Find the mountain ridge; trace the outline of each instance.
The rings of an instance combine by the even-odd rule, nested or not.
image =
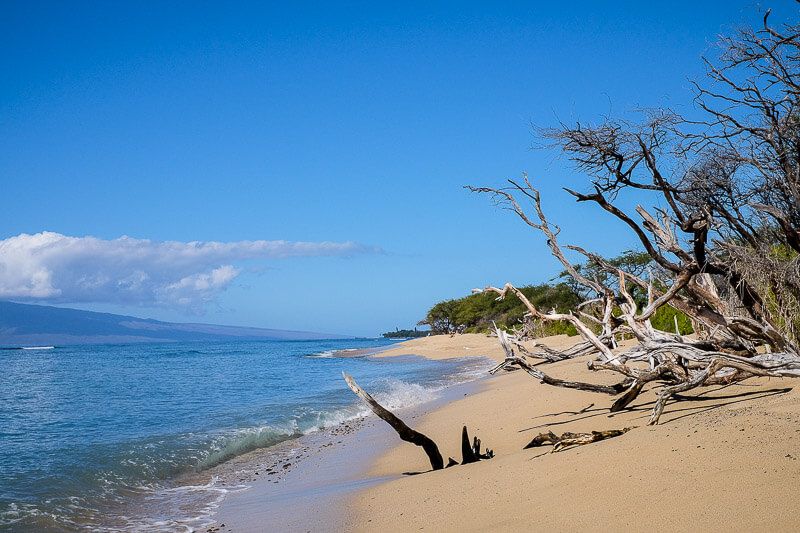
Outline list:
[[[9,347],[40,345],[94,344],[228,340],[315,340],[353,338],[348,336],[313,332],[197,323],[175,323],[140,317],[33,304],[25,304],[0,300],[0,346]]]

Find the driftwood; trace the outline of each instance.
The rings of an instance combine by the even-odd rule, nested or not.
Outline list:
[[[444,463],[443,458],[436,443],[431,439],[425,435],[412,429],[390,411],[382,406],[369,394],[360,387],[351,376],[343,372],[344,379],[351,390],[363,400],[367,403],[371,410],[379,417],[388,423],[398,434],[401,439],[416,445],[422,447],[429,459],[433,470],[444,469]]]
[[[480,453],[481,441],[475,436],[471,445],[470,442],[467,428],[465,425],[462,430],[462,441],[461,445],[462,453],[462,464],[467,464],[480,461],[482,459],[491,459],[494,455],[493,451],[487,448],[486,453]]]
[[[566,260],[557,239],[557,231],[551,228],[541,207],[539,193],[525,176],[523,185],[512,180],[510,189],[472,188],[479,192],[489,192],[499,197],[530,226],[543,233],[552,252],[576,281],[595,293],[595,297],[586,302],[602,312],[597,316],[590,316],[587,305],[579,306],[579,313],[545,313],[536,308],[520,290],[510,283],[500,288],[490,286],[474,292],[494,292],[499,300],[514,294],[527,308],[529,318],[570,322],[583,340],[565,352],[549,349],[535,354],[524,348],[520,340],[496,328],[495,332],[506,358],[489,372],[494,373],[502,369],[519,368],[546,385],[619,396],[610,406],[611,412],[626,409],[652,382],[661,387],[649,423],[657,424],[667,403],[683,392],[707,385],[736,382],[756,376],[779,377],[800,377],[800,354],[795,339],[787,332],[780,332],[765,314],[766,309],[741,275],[733,276],[734,289],[718,287],[719,281],[696,267],[710,258],[703,245],[707,223],[699,219],[690,224],[681,212],[675,215],[695,237],[691,251],[683,250],[672,232],[669,218],[663,213],[660,221],[641,207],[636,210],[644,220],[643,228],[608,202],[602,194],[584,195],[573,193],[581,201],[594,201],[634,229],[663,276],[672,276],[672,285],[659,288],[576,246],[569,247],[596,263],[618,281],[615,287],[587,279]],[[623,380],[611,386],[555,378],[528,362],[529,356],[553,362],[591,353],[597,355],[597,361],[589,361],[589,370],[618,372],[623,375]],[[668,304],[687,314],[699,330],[698,338],[686,339],[679,334],[655,330],[649,320],[659,307]],[[616,353],[612,349],[615,335],[633,335],[639,342],[638,346]],[[513,191],[532,201],[538,221],[529,218],[514,196]],[[629,287],[647,291],[647,302],[641,310]],[[727,289],[728,299],[736,298],[735,305],[748,311],[748,315],[734,314],[728,301],[718,295]],[[665,254],[672,254],[679,261],[668,260]]]
[[[511,187],[504,189],[470,188],[474,191],[492,193],[529,225],[543,233],[552,252],[578,284],[582,285],[593,295],[573,313],[541,312],[515,285],[507,284],[500,288],[490,286],[473,292],[494,292],[499,300],[511,295],[520,299],[526,308],[528,318],[546,321],[565,321],[575,326],[582,341],[562,352],[550,348],[531,353],[520,340],[496,328],[495,333],[505,353],[505,360],[490,370],[492,374],[503,369],[520,368],[543,384],[617,396],[610,406],[612,412],[628,408],[650,383],[660,388],[649,422],[656,425],[668,402],[680,399],[680,393],[708,385],[738,382],[755,376],[778,377],[800,377],[800,350],[790,332],[780,332],[768,316],[759,296],[740,274],[725,278],[716,278],[707,273],[709,269],[719,274],[724,265],[709,266],[710,254],[705,245],[709,222],[701,217],[692,219],[678,210],[671,220],[663,211],[657,219],[640,206],[637,211],[644,221],[641,226],[610,203],[600,191],[590,196],[572,192],[581,201],[593,201],[633,229],[664,278],[670,278],[672,283],[646,281],[577,246],[568,246],[608,272],[615,285],[588,279],[567,261],[557,237],[559,231],[550,226],[542,208],[538,191],[525,176],[523,184],[510,180]],[[617,372],[624,377],[613,386],[567,380],[551,376],[529,362],[527,358],[544,359],[544,364],[582,355],[596,355],[596,361],[589,361],[589,370]],[[656,330],[649,321],[658,308],[668,304],[686,314],[696,326],[699,336],[689,339],[675,333]],[[681,220],[687,232],[695,236],[690,250],[683,250],[671,227]],[[634,336],[639,344],[624,351],[614,351],[617,335]],[[537,219],[530,218],[515,197],[515,192],[532,202]],[[647,300],[643,305],[632,296],[632,287],[646,292]],[[587,311],[594,308],[600,314],[593,316]],[[656,190],[671,194],[669,188]],[[705,263],[706,272],[697,267]],[[746,309],[746,315],[735,309]]]
[[[759,27],[739,29],[734,36],[721,38],[722,52],[714,61],[706,61],[706,82],[692,84],[700,114],[690,121],[667,109],[647,110],[639,123],[608,118],[595,125],[579,123],[541,130],[545,143],[558,148],[588,180],[588,192],[565,190],[581,204],[590,204],[614,218],[636,238],[647,260],[645,268],[633,272],[578,246],[560,244],[560,229],[546,219],[539,192],[525,176],[502,188],[467,187],[474,192],[486,193],[544,237],[547,245],[585,301],[570,312],[545,312],[535,307],[513,284],[477,290],[519,298],[527,309],[528,321],[566,321],[575,327],[582,340],[568,350],[529,349],[521,344],[531,327],[523,327],[518,338],[500,338],[507,357],[494,371],[518,367],[545,384],[619,396],[610,407],[614,411],[628,408],[645,389],[657,388],[657,399],[649,422],[656,425],[668,402],[681,400],[681,393],[709,385],[733,383],[755,377],[800,377],[800,156],[800,124],[797,119],[800,108],[800,22],[790,20],[778,26],[770,24],[768,9]],[[554,378],[528,363],[528,358],[554,362],[582,355],[596,357],[590,370],[621,373],[625,379],[612,389]],[[665,305],[682,314],[692,323],[693,338],[681,336],[676,318],[673,332],[655,330],[651,321]],[[630,193],[654,207],[638,205],[629,213],[616,204],[619,198]],[[635,338],[639,345],[615,353],[617,337]],[[588,269],[575,268],[564,251],[581,255]]]
[[[612,395],[617,395],[627,390],[631,383],[631,380],[625,380],[614,385],[601,385],[583,382],[578,382],[559,379],[549,376],[539,369],[531,365],[522,357],[516,355],[510,339],[507,333],[495,327],[495,333],[505,353],[505,360],[493,368],[488,371],[491,375],[502,369],[512,368],[514,365],[524,370],[530,375],[538,379],[545,384],[562,387],[601,393]]]
[[[584,445],[619,436],[633,428],[624,428],[620,430],[593,431],[590,433],[576,433],[566,432],[559,436],[552,432],[542,433],[533,438],[523,449],[528,449],[534,447],[538,447],[549,444],[553,446],[552,452],[557,452],[565,448],[572,446]]]
[[[350,389],[364,401],[376,415],[388,423],[398,434],[401,439],[423,448],[428,457],[433,471],[445,468],[444,461],[438,446],[432,439],[408,426],[398,417],[380,404],[368,393],[361,388],[349,374],[342,372],[344,379]],[[467,427],[465,425],[462,430],[462,464],[467,464],[486,459],[491,459],[494,455],[492,450],[487,449],[485,453],[481,453],[481,440],[475,437],[470,445]],[[446,466],[447,468],[460,464],[451,457]]]

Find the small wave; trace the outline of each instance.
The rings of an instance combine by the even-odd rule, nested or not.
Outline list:
[[[10,502],[5,510],[0,510],[0,526],[10,526],[15,524],[30,516],[34,516],[38,511],[35,505],[22,503]]]
[[[348,348],[346,349],[334,349],[326,350],[306,355],[306,357],[319,358],[327,358],[340,357],[357,352],[361,352],[365,350],[361,348]]]
[[[306,357],[319,358],[329,358],[333,357],[337,350],[326,350],[322,351],[306,355]]]
[[[162,357],[173,358],[181,358],[186,356],[203,355],[209,354],[204,351],[194,349],[190,349],[186,350],[182,349],[177,350],[169,350],[162,353]]]
[[[231,493],[239,492],[248,488],[243,485],[228,486],[224,487],[219,484],[219,478],[214,476],[206,484],[190,484],[164,488],[152,489],[148,487],[141,487],[149,493],[145,501],[148,518],[127,517],[127,524],[123,529],[132,533],[147,532],[168,532],[183,531],[190,532],[199,530],[208,526],[213,522],[213,516],[226,496]],[[173,512],[177,508],[185,511],[192,508],[191,512],[188,516],[180,517],[175,517]],[[164,509],[161,513],[153,513],[154,509]],[[154,519],[153,515],[160,515]]]
[[[215,439],[208,454],[198,465],[198,470],[205,470],[232,458],[260,448],[269,447],[294,437],[298,437],[303,434],[295,420],[290,422],[285,427],[265,426],[243,428],[221,436]]]
[[[312,410],[296,414],[293,419],[281,426],[270,425],[242,428],[220,436],[214,439],[210,452],[197,465],[198,471],[206,470],[234,457],[262,448],[273,446],[287,440],[329,428],[370,415],[371,411],[362,402],[355,402],[346,406],[327,410]],[[372,388],[378,391],[374,395],[381,404],[392,410],[414,407],[436,399],[442,387],[426,387],[418,384],[405,382],[397,379],[385,378],[375,383]]]
[[[387,390],[383,392],[379,392],[374,395],[380,403],[390,410],[408,408],[432,401],[438,397],[438,393],[442,387],[427,387],[414,383],[408,383],[400,380],[388,378],[384,380],[388,386]]]
[[[496,365],[495,361],[488,357],[482,357],[466,356],[455,360],[462,362],[462,366],[460,370],[454,377],[454,383],[461,383],[476,380],[487,376],[489,370]]]

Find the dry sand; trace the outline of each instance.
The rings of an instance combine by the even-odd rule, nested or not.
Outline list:
[[[496,339],[485,335],[471,334],[451,336],[441,335],[421,338],[405,341],[388,350],[383,350],[373,355],[377,357],[386,357],[406,355],[415,355],[435,360],[467,356],[480,356],[489,357],[497,361],[503,361],[503,352]],[[569,343],[571,338],[564,335],[548,337],[548,343]]]
[[[788,531],[800,529],[800,396],[793,380],[761,379],[723,388],[714,387],[692,394],[695,400],[669,404],[658,427],[646,426],[654,396],[652,390],[639,398],[629,411],[612,415],[608,413],[609,396],[546,386],[520,371],[489,378],[480,389],[411,422],[415,427],[438,442],[444,455],[460,459],[460,434],[463,423],[497,454],[493,460],[412,476],[400,476],[404,472],[425,472],[430,466],[422,450],[405,442],[393,447],[373,464],[370,475],[395,477],[388,481],[361,491],[350,501],[344,527],[348,530],[377,531],[529,531],[533,530],[736,531]],[[440,336],[409,341],[379,355],[414,354],[432,358],[483,355],[498,359],[502,357],[495,340],[477,334],[451,337]],[[615,429],[637,426],[621,437],[555,453],[547,453],[550,448],[521,449],[539,432],[585,431]],[[614,382],[617,376],[587,371],[585,358],[548,365],[543,370],[561,378]],[[567,346],[576,340],[560,336],[546,340],[552,346]]]

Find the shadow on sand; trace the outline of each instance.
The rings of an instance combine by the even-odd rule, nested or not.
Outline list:
[[[729,388],[734,385],[728,385],[704,391],[696,395],[690,396],[675,395],[675,399],[681,402],[689,402],[698,403],[699,405],[682,407],[675,409],[665,409],[664,415],[669,417],[659,425],[667,425],[679,419],[720,408],[726,406],[787,393],[793,389],[791,387],[761,390],[745,391],[733,394],[708,396],[707,395]],[[578,411],[565,411],[541,415],[533,418],[552,418],[564,415],[571,415],[565,420],[547,422],[519,430],[521,432],[562,425],[581,420],[603,416],[610,418],[632,412],[642,412],[643,414],[634,419],[647,419],[655,403],[655,399],[646,402],[633,405],[623,411],[616,413],[610,413],[608,408],[595,407],[591,404],[585,408]],[[678,416],[673,416],[677,413],[685,413]]]

